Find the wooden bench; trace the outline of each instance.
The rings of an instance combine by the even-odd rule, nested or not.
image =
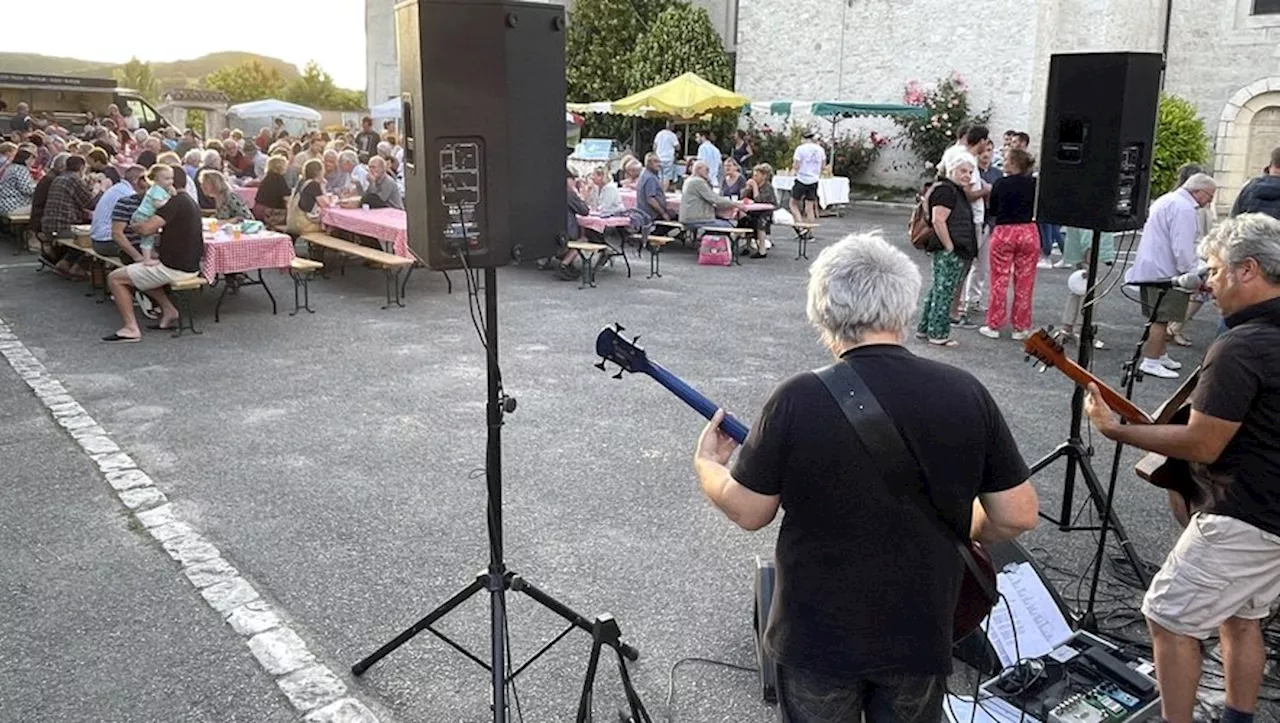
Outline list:
[[[203,333],[194,328],[194,314],[191,302],[192,293],[201,290],[209,283],[202,275],[197,274],[190,277],[175,281],[167,285],[172,300],[179,313],[177,327],[172,336],[177,337],[182,335],[184,327],[194,335]]]
[[[344,255],[344,262],[340,272],[345,273],[345,257],[349,256],[363,260],[374,266],[383,270],[386,276],[386,296],[387,302],[382,308],[387,310],[393,303],[403,308],[401,287],[399,281],[401,272],[407,267],[412,267],[415,263],[414,259],[406,258],[334,237],[321,232],[309,232],[299,237],[308,244],[309,256],[316,256],[315,248],[333,251]]]
[[[650,272],[646,279],[650,279],[655,277],[661,278],[660,267],[660,256],[664,247],[674,239],[672,237],[659,235],[641,235],[637,234],[629,237],[636,242],[638,247],[649,250],[650,256]]]
[[[582,264],[582,268],[580,288],[595,287],[595,266],[591,259],[598,253],[612,254],[612,249],[608,245],[579,240],[567,242],[567,248],[576,252]]]
[[[118,258],[101,254],[94,249],[90,240],[88,247],[80,245],[81,239],[88,239],[87,236],[74,238],[54,238],[55,243],[80,253],[90,261],[89,276],[90,290],[85,296],[93,296],[100,287],[102,293],[97,303],[104,303],[109,297],[106,281],[106,276],[110,271],[125,266]],[[47,265],[42,256],[41,265]]]
[[[310,308],[309,295],[309,282],[313,279],[315,274],[323,268],[323,262],[295,257],[292,261],[289,272],[294,281],[295,293],[295,308],[289,315],[294,316],[298,314],[300,310],[304,309],[310,313],[314,313],[314,309]],[[304,301],[300,306],[299,302],[299,291],[300,287]]]
[[[808,243],[813,240],[813,230],[817,228],[820,224],[796,221],[791,224],[792,229],[795,234],[798,246],[798,253],[795,260],[803,258],[808,260],[807,251]]]
[[[732,260],[733,264],[740,265],[739,254],[739,245],[743,236],[748,235],[754,235],[755,229],[732,227],[705,227],[701,229],[703,236],[710,235],[726,236],[729,242]]]
[[[680,241],[683,245],[692,241],[689,230],[684,224],[677,221],[657,220],[654,223],[655,230],[658,232]]]
[[[16,213],[0,216],[0,221],[3,221],[3,226],[14,236],[16,247],[14,255],[19,255],[29,251],[27,239],[31,220],[30,213]]]

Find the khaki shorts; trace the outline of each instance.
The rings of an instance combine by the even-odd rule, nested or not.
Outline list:
[[[1267,617],[1280,592],[1280,537],[1237,519],[1216,514],[1196,513],[1154,579],[1142,603],[1142,612],[1149,619],[1172,632],[1202,640],[1212,635],[1228,618],[1259,619]]]
[[[1141,290],[1142,309],[1144,317],[1150,318],[1152,309],[1159,299],[1159,305],[1155,321],[1157,323],[1183,322],[1186,318],[1190,296],[1187,292],[1174,289],[1163,290],[1144,286]],[[1160,299],[1161,292],[1165,296]]]
[[[133,287],[139,291],[147,291],[166,286],[171,283],[195,277],[196,273],[180,271],[158,264],[149,266],[142,263],[136,263],[123,267]]]

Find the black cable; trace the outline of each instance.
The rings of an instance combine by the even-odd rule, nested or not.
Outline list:
[[[758,673],[760,669],[714,659],[692,656],[676,660],[669,670],[668,685],[666,700],[666,719],[669,723],[674,720],[674,712],[673,707],[675,695],[675,675],[678,668],[687,663],[699,663],[743,672]]]

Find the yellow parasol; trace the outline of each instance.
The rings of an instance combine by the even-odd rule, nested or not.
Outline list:
[[[749,103],[749,98],[713,84],[692,73],[686,73],[667,82],[632,95],[612,103],[613,113],[629,114],[647,106],[656,114],[685,119],[695,118],[711,111],[737,109]]]

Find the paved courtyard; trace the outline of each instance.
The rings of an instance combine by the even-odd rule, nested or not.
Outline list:
[[[0,320],[32,358],[23,369],[44,369],[151,481],[171,506],[149,516],[130,514],[82,446],[54,420],[63,393],[48,386],[38,398],[10,364],[0,364],[0,608],[1,721],[289,721],[311,708],[305,696],[340,689],[385,721],[435,723],[489,720],[487,673],[428,634],[421,635],[357,680],[347,668],[470,581],[487,560],[483,484],[485,369],[458,273],[450,296],[440,274],[415,273],[405,309],[382,310],[382,275],[359,266],[312,285],[313,315],[288,316],[289,279],[266,275],[282,306],[275,317],[260,289],[246,289],[223,304],[221,324],[212,323],[213,293],[196,300],[203,336],[175,338],[153,331],[138,345],[108,346],[97,341],[119,325],[112,309],[3,250],[0,254]],[[631,672],[651,713],[663,718],[671,665],[691,655],[753,666],[750,581],[754,556],[771,552],[777,525],[752,535],[738,530],[700,497],[689,462],[702,419],[646,377],[611,379],[592,367],[595,334],[606,324],[621,322],[658,361],[750,422],[777,381],[828,361],[802,310],[807,267],[781,233],[771,258],[732,268],[698,267],[691,251],[670,249],[660,279],[645,279],[644,261],[627,280],[620,263],[601,272],[597,289],[584,289],[531,269],[500,271],[501,361],[506,388],[520,403],[504,430],[506,546],[509,567],[587,615],[611,611],[642,656]],[[961,331],[961,348],[942,351],[911,341],[913,351],[970,369],[992,390],[1029,462],[1065,438],[1071,385],[1057,372],[1036,373],[1015,343]],[[772,722],[751,674],[690,663],[675,674],[674,721]],[[518,678],[519,704],[530,722],[571,721],[590,640],[576,631]],[[1123,457],[1116,506],[1144,559],[1159,562],[1177,535],[1160,492],[1132,478],[1130,451]],[[316,677],[290,689],[288,664],[269,674],[261,629],[243,619],[233,628],[214,610],[254,591],[299,642]],[[196,588],[159,540],[158,528],[198,533],[245,582]],[[1095,538],[1044,524],[1026,539],[1074,603],[1076,578],[1090,559]],[[1111,344],[1097,356],[1096,371],[1114,384],[1140,330],[1139,312],[1116,288],[1100,305],[1101,336]],[[519,595],[510,596],[511,638],[518,664],[560,630],[559,620]],[[842,219],[824,219],[821,242],[873,226],[905,245],[902,212],[855,210]],[[478,597],[439,626],[483,655],[487,648],[487,598]],[[1057,323],[1066,297],[1066,271],[1041,270],[1036,297],[1036,323]],[[1217,315],[1209,308],[1188,330],[1198,347],[1177,352],[1190,368],[1212,335]],[[596,685],[599,718],[622,702],[611,660]],[[1036,479],[1044,510],[1057,513],[1063,487],[1061,465]],[[1149,379],[1136,390],[1140,406],[1152,410],[1177,384]],[[1137,603],[1138,595],[1106,577],[1106,610]],[[1099,438],[1096,465],[1105,478],[1113,448]]]

